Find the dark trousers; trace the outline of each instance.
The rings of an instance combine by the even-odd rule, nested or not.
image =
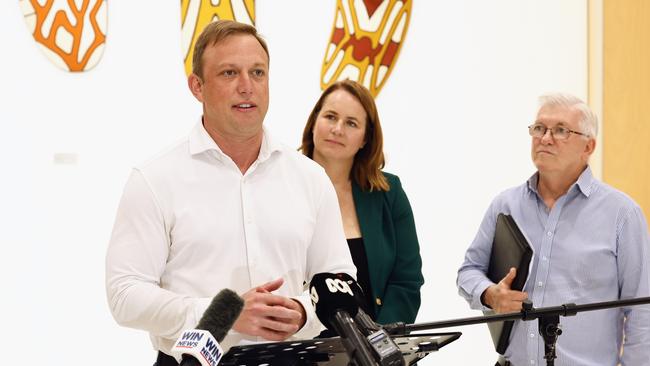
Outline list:
[[[168,355],[160,351],[159,350],[158,355],[156,361],[154,365],[155,366],[179,366],[174,357]]]

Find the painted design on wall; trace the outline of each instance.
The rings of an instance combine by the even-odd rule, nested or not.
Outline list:
[[[412,5],[412,0],[337,0],[334,26],[326,52],[321,71],[321,88],[324,89],[334,82],[348,78],[359,82],[366,86],[374,96],[378,95],[394,67],[409,24]]]
[[[192,64],[193,50],[196,40],[203,29],[208,23],[221,19],[234,20],[243,23],[254,25],[255,19],[255,0],[181,0],[181,17],[182,47],[184,58],[185,71],[187,75],[191,74]]]
[[[19,0],[19,4],[22,10],[27,25],[35,40],[50,61],[66,71],[77,72],[87,71],[94,67],[102,57],[107,31],[107,5],[105,0]]]

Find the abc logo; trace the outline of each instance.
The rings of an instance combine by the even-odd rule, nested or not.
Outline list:
[[[334,294],[339,293],[343,294],[347,294],[353,297],[354,295],[350,286],[346,281],[340,279],[334,278],[325,278],[325,284],[330,293]],[[311,286],[310,293],[312,304],[316,305],[319,301],[320,297],[318,292],[317,287],[321,287],[321,296],[324,290],[321,286]]]
[[[351,296],[353,296],[353,294],[351,289],[347,283],[339,279],[337,279],[327,278],[325,281],[328,288],[330,292],[334,293],[338,292],[347,293]]]

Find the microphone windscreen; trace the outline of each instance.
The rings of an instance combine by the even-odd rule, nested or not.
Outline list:
[[[321,323],[331,330],[335,329],[330,321],[338,311],[344,311],[352,317],[356,316],[359,306],[355,298],[355,292],[360,291],[358,284],[351,276],[345,273],[331,274],[333,273],[317,273],[312,279],[310,283],[310,293],[312,302],[315,308],[315,312]]]
[[[222,342],[228,332],[232,327],[242,310],[244,305],[244,300],[238,294],[231,290],[227,289],[223,289],[212,299],[211,303],[205,311],[197,325],[197,329],[205,330],[209,331],[218,342]]]

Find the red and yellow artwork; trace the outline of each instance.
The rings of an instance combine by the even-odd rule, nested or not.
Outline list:
[[[107,0],[18,0],[28,27],[34,38],[50,61],[64,70],[75,72],[87,71],[95,66],[101,58],[105,42],[107,29]]]
[[[193,50],[196,40],[203,29],[207,24],[220,19],[234,20],[243,23],[254,25],[255,19],[255,0],[223,0],[219,1],[209,0],[181,0],[181,18],[182,40],[182,47],[184,58],[185,71],[188,76],[192,71],[192,64]]]
[[[412,5],[412,0],[337,0],[334,25],[321,70],[321,89],[325,88],[338,80],[351,79],[359,82],[369,89],[373,96],[377,96],[394,67],[409,24]]]

